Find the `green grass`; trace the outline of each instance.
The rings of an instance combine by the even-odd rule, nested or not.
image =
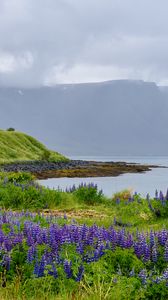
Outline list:
[[[112,275],[111,280],[106,281],[106,276],[100,276],[101,267],[96,262],[94,267],[93,265],[93,271],[98,273],[97,274],[94,279],[94,284],[90,287],[90,279],[86,275],[82,283],[76,284],[67,281],[65,282],[59,282],[61,291],[57,293],[57,287],[54,280],[48,276],[47,280],[44,278],[33,279],[27,280],[23,285],[23,283],[18,276],[11,283],[7,283],[6,288],[0,288],[0,299],[3,300],[69,300],[138,300],[147,299],[145,296],[145,291],[140,285],[139,281],[132,278],[123,277],[118,279],[116,283],[112,281],[117,277]],[[150,299],[165,299],[163,298],[147,298]],[[72,284],[71,288],[67,287]]]
[[[34,161],[39,160],[60,161],[64,161],[68,159],[59,153],[47,149],[44,145],[34,138],[26,134],[20,132],[14,131],[10,131],[0,130],[0,164],[4,164],[16,162],[21,161]]]
[[[116,196],[115,194],[113,199],[108,198],[94,189],[81,188],[73,193],[68,193],[61,191],[48,189],[37,184],[36,182],[32,183],[34,177],[28,173],[6,173],[0,172],[0,207],[7,209],[19,210],[26,209],[33,211],[41,211],[48,212],[53,211],[53,213],[63,215],[66,213],[68,218],[75,219],[80,223],[84,223],[88,225],[92,225],[95,223],[100,226],[108,227],[116,221],[116,227],[122,228],[123,227],[127,228],[129,231],[133,231],[137,229],[142,230],[149,230],[151,229],[158,230],[164,227],[168,228],[168,217],[167,219],[168,204],[163,208],[159,201],[152,200],[152,205],[160,210],[161,214],[158,218],[155,213],[150,210],[147,200],[137,196],[134,202],[128,203],[127,199],[125,199],[126,192],[124,191],[119,194],[123,197],[117,205]],[[8,182],[4,184],[5,177],[8,178]],[[12,184],[15,182],[20,183],[20,185]]]

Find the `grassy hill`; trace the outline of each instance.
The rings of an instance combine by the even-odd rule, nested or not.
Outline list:
[[[67,160],[67,158],[60,154],[60,153],[48,150],[45,146],[34,138],[26,134],[20,132],[12,131],[8,131],[0,130],[0,164],[6,163],[10,163],[18,161],[46,160],[53,161],[63,161]]]

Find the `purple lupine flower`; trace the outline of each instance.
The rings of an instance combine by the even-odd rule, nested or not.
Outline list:
[[[164,245],[165,245],[166,242],[168,237],[167,234],[167,232],[164,228],[161,232],[161,244]]]
[[[2,230],[0,228],[0,244],[2,244],[4,240],[5,236]]]
[[[82,255],[84,252],[84,248],[82,243],[78,243],[76,247],[77,254],[78,253]]]
[[[99,257],[103,256],[105,252],[104,253],[105,247],[104,245],[99,245],[101,246],[97,249],[99,252]]]
[[[147,202],[148,201],[150,200],[150,196],[149,193],[147,193],[146,198]]]
[[[131,248],[133,244],[133,238],[132,234],[128,234],[128,235],[126,242],[125,246],[126,244],[126,248]]]
[[[28,249],[27,256],[27,261],[28,263],[32,263],[34,260],[36,256],[37,252],[37,250],[35,246],[34,245],[32,246]]]
[[[114,251],[116,246],[123,248],[133,248],[137,257],[147,262],[151,259],[153,263],[157,262],[158,256],[158,244],[160,244],[163,250],[164,246],[164,257],[165,261],[168,261],[168,231],[164,229],[158,232],[142,233],[137,231],[136,234],[132,234],[123,229],[121,230],[115,230],[111,225],[108,229],[94,225],[90,227],[85,225],[80,225],[73,223],[69,225],[59,226],[56,218],[50,215],[46,217],[40,214],[39,215],[47,221],[47,227],[41,227],[40,223],[35,220],[37,214],[26,212],[4,212],[0,210],[0,240],[1,262],[1,267],[8,269],[10,266],[10,258],[11,252],[16,245],[26,241],[29,248],[27,254],[27,262],[31,264],[34,260],[34,273],[37,278],[45,275],[45,271],[56,278],[58,277],[56,265],[63,266],[67,277],[71,277],[75,280],[80,281],[80,275],[82,278],[82,267],[78,270],[77,274],[73,277],[72,267],[72,263],[62,257],[61,250],[65,243],[75,244],[77,253],[80,255],[80,260],[89,263],[99,260],[101,256],[105,254],[105,250],[108,249]],[[41,243],[46,247],[40,261],[36,252],[36,251]],[[5,235],[1,229],[2,224],[7,224],[9,231]],[[165,280],[166,273],[162,276],[158,277],[158,280]],[[30,220],[22,221],[21,219],[26,217],[31,219]],[[151,280],[157,280],[157,278],[155,279],[150,275]],[[130,271],[130,276],[133,275]],[[24,226],[22,229],[22,223]]]
[[[123,229],[117,232],[117,242],[118,246],[126,248],[125,247],[125,229]]]
[[[120,204],[120,198],[117,198],[116,200],[116,204]]]
[[[165,245],[164,252],[164,259],[167,263],[168,261],[168,240]]]
[[[86,225],[84,223],[83,226],[81,228],[81,233],[80,231],[81,237],[81,239],[84,241],[86,238],[87,233],[88,229]]]
[[[163,280],[167,281],[166,282],[166,287],[168,287],[168,269],[167,269],[163,272],[162,276]]]
[[[116,224],[116,218],[115,216],[113,221],[114,227]]]
[[[71,261],[69,262],[68,260],[64,260],[63,267],[64,265],[64,270],[68,279],[72,277],[72,262]]]
[[[157,248],[156,243],[155,243],[152,248],[152,260],[153,262],[157,262],[158,256]]]
[[[159,200],[162,202],[164,200],[164,196],[162,191],[160,191],[159,196]]]
[[[166,194],[165,199],[168,200],[168,188]]]
[[[12,243],[11,239],[7,236],[4,237],[4,242],[3,240],[4,247],[8,252],[11,251],[12,247]]]
[[[143,285],[145,285],[147,282],[147,273],[146,269],[142,269],[139,274],[139,278],[140,278]]]
[[[163,273],[162,275],[164,279],[168,280],[168,267]]]
[[[80,282],[82,279],[84,271],[84,266],[82,265],[80,265],[78,269],[78,273],[75,279],[77,282]]]
[[[10,269],[10,265],[11,259],[9,256],[9,255],[6,254],[3,256],[2,265],[7,271]]]
[[[113,227],[110,227],[109,230],[109,241],[111,242],[112,246],[112,250],[114,251],[117,245],[117,234]]]
[[[151,229],[150,234],[150,247],[152,248],[155,243],[155,236],[153,231]]]
[[[38,277],[43,277],[44,276],[45,264],[45,259],[44,255],[43,255],[39,264],[38,273]]]
[[[134,267],[133,267],[129,274],[130,277],[134,277],[135,275],[135,271]]]
[[[146,244],[144,247],[144,261],[146,262],[150,260],[150,249],[148,245]]]
[[[38,277],[39,271],[39,264],[37,258],[36,259],[34,267],[34,271],[33,272],[36,277]]]
[[[52,276],[56,279],[58,277],[58,273],[56,268],[53,262],[51,265],[52,269],[48,271],[48,274]]]
[[[155,199],[158,200],[158,190],[156,188],[155,195]]]

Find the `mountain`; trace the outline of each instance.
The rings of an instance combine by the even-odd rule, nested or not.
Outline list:
[[[50,148],[56,149],[60,152],[70,155],[168,155],[168,120],[167,116],[168,108],[168,92],[151,82],[124,80],[117,80],[98,83],[74,84],[67,84],[57,85],[53,87],[45,87],[28,89],[10,88],[0,87],[0,127],[3,128],[13,127],[36,137],[42,141]]]
[[[30,136],[20,132],[1,130],[0,131],[0,163],[9,163],[18,161],[22,161],[39,160],[47,159],[51,161],[65,161],[66,159],[65,157],[58,153],[53,151],[48,150],[46,147],[34,138]]]

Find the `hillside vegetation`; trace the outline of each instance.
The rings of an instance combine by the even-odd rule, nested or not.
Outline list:
[[[8,131],[0,130],[0,164],[9,163],[20,161],[31,161],[38,160],[59,161],[64,161],[68,159],[59,153],[52,151],[48,150],[45,146],[34,138],[26,134],[20,132],[12,131]]]

